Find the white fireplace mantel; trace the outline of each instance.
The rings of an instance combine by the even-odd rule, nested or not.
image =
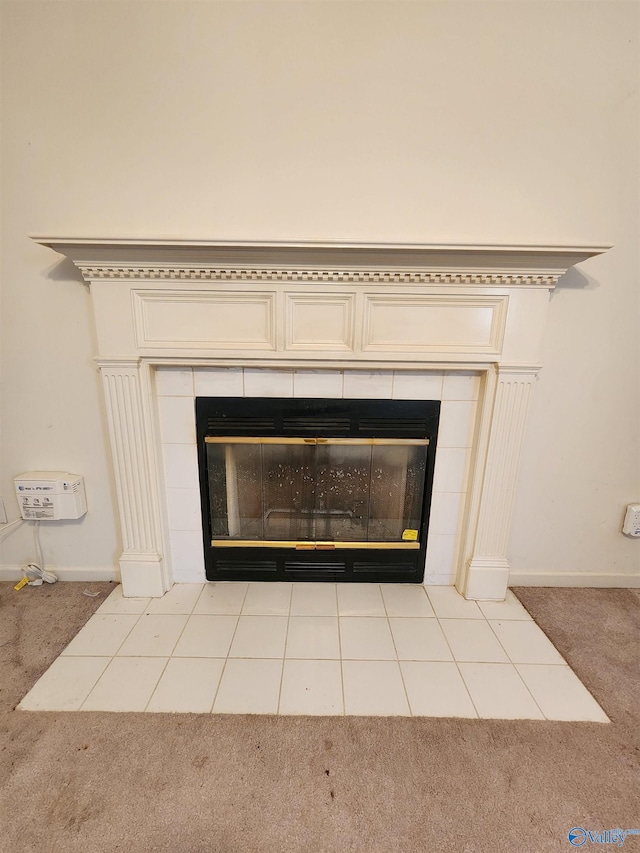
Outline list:
[[[162,365],[376,369],[443,369],[479,372],[483,377],[455,587],[469,599],[504,599],[509,575],[507,548],[519,457],[532,385],[540,368],[540,351],[550,292],[567,269],[609,249],[604,246],[510,246],[182,241],[170,240],[116,240],[34,237],[35,241],[71,258],[91,287],[98,341],[97,359],[103,378],[123,544],[120,569],[125,596],[161,596],[174,582],[169,554],[161,455],[159,450],[153,370]]]

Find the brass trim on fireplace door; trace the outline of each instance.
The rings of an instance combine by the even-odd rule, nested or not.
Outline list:
[[[362,445],[423,446],[429,445],[429,439],[408,439],[360,438],[316,438],[317,445],[323,444],[338,445]]]
[[[289,437],[205,436],[205,443],[218,444],[277,444],[296,445],[300,444],[319,445],[372,445],[395,446],[429,446],[429,439],[405,439],[367,438],[311,438]]]
[[[240,436],[205,436],[205,443],[218,444],[287,444],[292,445],[307,444],[316,445],[316,438],[286,437],[262,437]]]
[[[419,541],[390,542],[334,541],[316,541],[310,540],[306,541],[268,540],[243,540],[215,539],[211,541],[212,547],[223,547],[227,548],[242,547],[291,548],[299,550],[361,549],[380,549],[417,550],[421,547]]]

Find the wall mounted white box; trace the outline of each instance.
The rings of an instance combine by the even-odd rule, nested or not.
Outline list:
[[[22,517],[28,520],[49,520],[76,519],[84,515],[87,511],[83,476],[57,471],[51,472],[33,471],[24,473],[14,479],[15,489]]]

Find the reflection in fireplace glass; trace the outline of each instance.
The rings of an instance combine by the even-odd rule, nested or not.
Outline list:
[[[245,545],[263,542],[417,542],[421,522],[428,439],[364,439],[252,438],[206,437],[206,448],[212,536],[213,543],[238,541]]]

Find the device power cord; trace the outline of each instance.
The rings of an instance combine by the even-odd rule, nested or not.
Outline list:
[[[28,585],[35,586],[39,586],[45,583],[55,583],[58,579],[54,573],[46,570],[43,555],[39,532],[40,521],[35,521],[35,537],[39,563],[28,563],[24,569]]]

